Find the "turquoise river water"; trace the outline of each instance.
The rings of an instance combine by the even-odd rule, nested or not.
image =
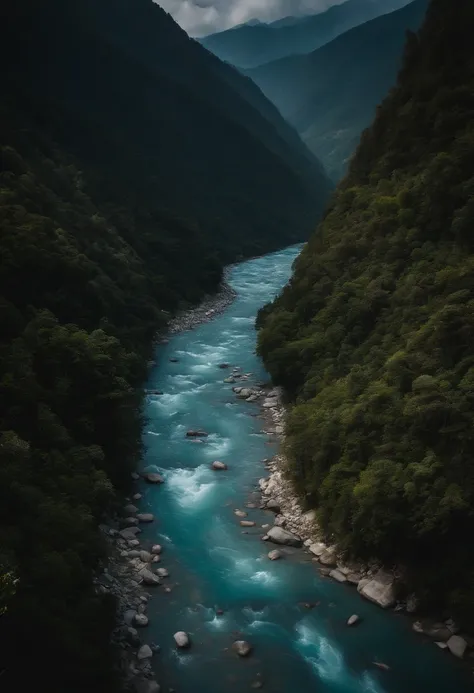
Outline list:
[[[455,659],[411,631],[411,622],[404,616],[386,612],[359,597],[354,587],[347,587],[319,576],[314,563],[304,551],[294,550],[282,560],[272,562],[266,557],[272,546],[261,541],[261,524],[272,523],[273,514],[259,509],[246,509],[245,504],[260,497],[255,495],[257,480],[266,474],[261,461],[275,453],[276,443],[263,433],[258,405],[239,401],[223,379],[230,373],[217,368],[223,361],[253,373],[251,383],[269,379],[255,354],[254,318],[259,307],[274,297],[288,280],[298,248],[294,247],[232,267],[229,281],[238,294],[235,302],[213,321],[172,337],[169,344],[157,347],[157,365],[150,374],[148,388],[163,390],[163,396],[149,396],[146,407],[147,422],[144,433],[146,448],[144,466],[155,465],[167,480],[162,486],[143,485],[141,509],[153,512],[157,519],[140,537],[163,546],[161,565],[171,572],[166,581],[172,592],[156,587],[147,612],[151,621],[145,638],[162,646],[152,662],[163,692],[172,689],[178,693],[240,693],[262,686],[269,693],[463,693],[473,689],[466,671]],[[252,655],[242,660],[230,648],[234,639],[246,639],[254,646]],[[189,633],[193,644],[188,651],[176,651],[172,634],[181,629]],[[237,508],[245,509],[258,526],[244,531],[233,511]],[[204,428],[210,435],[201,445],[185,437],[187,429]],[[209,468],[213,460],[222,460],[230,466],[227,472],[214,472]],[[364,619],[357,628],[347,628],[346,619],[355,612]],[[389,671],[377,669],[373,661],[389,664]],[[304,602],[317,605],[308,610]]]

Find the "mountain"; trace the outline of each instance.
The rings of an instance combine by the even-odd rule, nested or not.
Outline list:
[[[408,5],[392,13],[378,17],[349,31],[309,55],[295,55],[254,68],[246,72],[278,108],[285,118],[297,129],[308,146],[321,160],[332,178],[337,181],[344,174],[349,159],[356,147],[360,134],[372,121],[377,106],[395,82],[405,42],[407,30],[418,30],[423,20],[429,0],[416,0]]]
[[[118,652],[112,646],[117,586],[111,576],[102,574],[107,547],[100,524],[116,516],[119,500],[130,491],[130,475],[142,453],[142,391],[155,333],[164,328],[170,314],[219,288],[223,264],[304,238],[322,210],[330,185],[319,164],[253,83],[189,38],[158,5],[148,0],[7,0],[0,7],[0,54],[2,61],[2,98],[0,104],[0,581],[0,679],[4,690],[25,689],[44,689],[54,693],[117,693],[120,688]]]
[[[399,565],[403,585],[418,594],[421,610],[428,605],[438,613],[452,613],[461,624],[472,624],[474,599],[474,556],[470,548],[474,525],[474,471],[471,452],[474,444],[474,247],[472,229],[474,221],[474,64],[472,46],[474,4],[468,1],[432,0],[420,34],[410,33],[397,84],[382,103],[372,125],[364,133],[346,177],[338,187],[325,218],[295,263],[293,277],[279,298],[259,314],[259,349],[275,382],[284,385],[291,401],[286,440],[292,479],[311,507],[316,507],[324,535],[352,557],[377,558],[388,566]]]
[[[305,54],[313,51],[350,29],[371,19],[404,6],[409,0],[348,0],[342,4],[333,6],[319,14],[297,18],[291,17],[282,19],[272,24],[246,25],[209,35],[199,40],[206,48],[222,59],[240,68],[251,68],[294,54]]]

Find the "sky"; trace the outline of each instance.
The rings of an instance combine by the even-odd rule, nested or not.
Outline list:
[[[324,10],[333,5],[340,3],[344,0],[155,0],[192,36],[201,36],[228,28],[246,22],[251,19],[258,19],[262,21],[272,21],[282,17],[316,13]]]

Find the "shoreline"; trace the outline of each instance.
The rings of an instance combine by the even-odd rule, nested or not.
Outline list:
[[[282,527],[301,540],[301,549],[310,554],[321,577],[330,578],[340,583],[354,586],[361,598],[365,598],[388,611],[405,614],[411,621],[413,631],[432,641],[434,645],[453,654],[456,658],[469,665],[468,659],[472,660],[474,653],[474,638],[459,628],[452,618],[436,619],[436,617],[416,617],[418,602],[416,595],[412,594],[406,600],[398,600],[396,596],[397,576],[396,570],[386,570],[379,562],[366,565],[360,563],[346,564],[338,555],[337,545],[325,543],[316,522],[316,510],[305,511],[302,506],[290,480],[286,477],[287,461],[280,449],[271,459],[264,461],[270,476],[259,479],[258,485],[261,495],[261,507],[266,507],[269,501],[275,502],[281,511],[275,515],[274,526]],[[282,388],[267,388],[261,407],[261,417],[264,421],[266,432],[276,437],[280,443],[284,437],[285,408],[282,402]]]
[[[161,547],[147,542],[142,543],[139,536],[141,532],[140,525],[142,521],[154,521],[149,517],[145,520],[135,503],[139,503],[141,495],[137,486],[138,481],[147,481],[143,474],[132,472],[133,487],[129,496],[123,499],[123,507],[119,515],[109,519],[107,523],[99,526],[109,547],[107,565],[94,581],[97,593],[113,595],[117,599],[116,620],[111,639],[118,651],[119,676],[124,683],[126,690],[135,693],[161,693],[151,662],[154,654],[159,652],[159,646],[146,644],[139,634],[149,624],[146,612],[147,605],[153,595],[150,591],[163,584],[161,576],[156,574],[156,564],[160,563],[160,570],[165,578],[166,569],[161,567]],[[161,344],[167,344],[170,337],[182,332],[186,332],[212,320],[226,310],[238,295],[227,282],[232,265],[225,268],[223,280],[219,289],[214,295],[206,296],[198,305],[180,312],[171,319],[165,332],[157,334],[153,342],[153,352]],[[154,358],[148,365],[151,370],[156,364]]]

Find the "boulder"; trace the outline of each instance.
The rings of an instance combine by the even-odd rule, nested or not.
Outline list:
[[[315,542],[317,543],[310,543],[309,550],[311,553],[317,557],[321,556],[327,549],[327,546],[323,543],[319,542]]]
[[[127,527],[126,529],[120,530],[119,534],[121,538],[125,539],[126,540],[131,540],[135,539],[136,534],[138,534],[141,530],[137,527]]]
[[[343,583],[348,582],[346,576],[337,568],[330,571],[329,576],[335,580],[340,583]]]
[[[441,649],[444,650],[448,648],[448,646],[446,642],[435,641],[435,645]]]
[[[337,563],[337,557],[335,551],[330,548],[324,551],[319,557],[319,560],[322,565],[329,566],[335,566]]]
[[[199,430],[188,430],[186,434],[186,437],[196,437],[200,438],[204,437],[208,437],[209,434],[207,432],[197,429]]]
[[[235,515],[242,518],[247,517],[248,513],[239,509],[235,509],[234,512]]]
[[[347,580],[350,584],[354,585],[358,585],[361,580],[362,576],[360,573],[354,572],[350,572],[352,573],[347,574]]]
[[[127,557],[131,559],[140,558],[141,551],[137,549],[133,549],[127,552],[126,553]]]
[[[139,648],[137,655],[137,658],[139,661],[151,658],[153,655],[153,653],[149,645],[145,644]]]
[[[252,649],[251,645],[247,641],[243,640],[238,640],[233,643],[232,648],[240,657],[245,657],[249,655]]]
[[[298,547],[302,546],[302,541],[300,537],[280,527],[274,526],[268,531],[267,535],[270,541],[277,544]]]
[[[137,613],[134,609],[128,609],[124,612],[123,617],[124,623],[128,626],[132,626],[134,620]]]
[[[243,527],[253,527],[257,524],[253,521],[245,520],[241,520],[239,524]]]
[[[224,471],[228,469],[227,465],[221,461],[214,461],[211,466],[212,469],[218,471]]]
[[[132,504],[127,504],[124,509],[128,516],[133,515],[134,515],[138,512],[138,508],[134,505]]]
[[[169,573],[167,569],[165,568],[158,568],[157,570],[156,568],[156,573],[158,576],[162,578],[170,576],[169,575]]]
[[[127,542],[129,547],[134,548],[139,546],[140,545],[140,541],[137,539],[132,539]]]
[[[134,618],[133,622],[135,626],[140,627],[145,627],[148,625],[149,621],[148,617],[143,613],[137,613]]]
[[[148,483],[153,484],[159,484],[164,483],[164,479],[161,474],[154,472],[145,472],[143,475],[144,480]]]
[[[276,560],[280,559],[282,556],[282,554],[277,550],[273,550],[268,553],[268,558],[273,561]]]
[[[138,473],[136,472],[132,472],[131,474],[131,478],[136,481],[136,480],[140,480],[138,479],[140,478]]]
[[[393,576],[381,569],[358,591],[366,598],[384,608],[392,607],[395,602],[394,580]]]
[[[162,551],[162,546],[158,544],[154,544],[151,549],[151,553],[154,555],[157,555],[161,553]]]
[[[361,619],[360,618],[357,614],[352,614],[347,621],[347,625],[351,627],[356,625],[359,624]]]
[[[265,505],[265,509],[270,510],[276,513],[280,513],[280,504],[274,499],[270,498],[266,503]]]
[[[139,552],[139,557],[142,562],[146,563],[151,562],[152,558],[152,554],[150,552],[143,550]]]
[[[139,524],[138,518],[134,517],[125,517],[121,522],[122,526],[135,526]]]
[[[176,644],[178,648],[186,648],[190,646],[190,640],[188,634],[183,631],[178,631],[173,636]]]
[[[161,581],[159,577],[146,568],[144,568],[139,571],[139,575],[142,579],[143,583],[146,585],[153,586],[161,584]]]
[[[137,520],[142,523],[149,523],[154,521],[154,515],[151,513],[141,513],[137,514]]]
[[[272,399],[273,400],[267,400],[263,402],[262,407],[265,408],[273,408],[277,407],[278,404],[277,401]]]
[[[465,639],[458,635],[452,635],[447,642],[447,646],[451,653],[455,656],[462,659],[464,655],[467,648],[467,643]]]
[[[437,641],[442,641],[447,642],[453,634],[448,627],[443,623],[439,622],[435,622],[429,619],[424,619],[418,622],[421,627],[421,632],[427,636]]]
[[[133,500],[137,501],[141,499],[142,498],[142,494],[140,493],[136,493],[132,496]]]
[[[229,368],[230,363],[222,363],[217,366],[221,369],[225,369]]]

